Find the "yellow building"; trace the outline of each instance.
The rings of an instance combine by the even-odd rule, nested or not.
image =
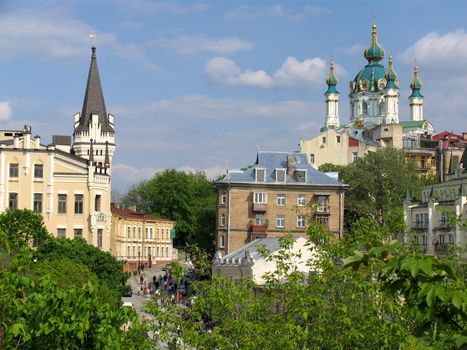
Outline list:
[[[111,208],[112,216],[112,240],[111,244],[113,254],[120,260],[125,262],[125,266],[128,271],[136,271],[141,263],[146,267],[162,262],[170,261],[177,258],[177,250],[173,248],[173,235],[175,222],[167,219],[144,213],[138,212],[132,208],[121,208],[116,205],[112,204]]]
[[[111,182],[111,162],[115,147],[115,136],[113,118],[106,110],[98,71],[95,50],[93,46],[91,61],[82,112],[75,115],[73,142],[71,136],[54,136],[51,144],[43,145],[39,136],[31,137],[31,126],[25,126],[23,130],[8,130],[0,131],[0,210],[23,208],[30,209],[43,215],[45,225],[49,232],[55,236],[68,238],[81,237],[91,244],[105,250],[110,250],[111,218],[110,204]]]

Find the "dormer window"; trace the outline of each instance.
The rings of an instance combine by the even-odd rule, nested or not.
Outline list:
[[[256,172],[256,182],[265,182],[265,169],[258,169],[257,167]]]
[[[284,183],[286,178],[285,175],[286,170],[284,169],[276,169],[275,173],[276,175],[276,182],[280,183]]]
[[[295,177],[297,182],[306,182],[306,170],[296,170],[294,171]]]

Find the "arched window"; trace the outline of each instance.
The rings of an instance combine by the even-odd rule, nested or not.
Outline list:
[[[384,102],[380,102],[379,105],[379,115],[383,115],[385,110],[385,107]]]
[[[362,114],[366,115],[367,113],[368,115],[368,106],[367,102],[363,102],[362,105]]]

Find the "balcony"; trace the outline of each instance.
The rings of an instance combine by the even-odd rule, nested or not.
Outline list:
[[[253,211],[256,212],[266,212],[267,210],[267,203],[253,203]]]
[[[251,224],[250,229],[251,233],[253,233],[266,234],[267,232],[268,224],[259,224],[261,225],[255,224]]]
[[[321,214],[329,214],[330,212],[330,206],[328,205],[321,205],[316,208],[316,213]]]
[[[428,223],[419,221],[417,221],[412,223],[412,227],[410,228],[417,230],[423,230],[428,229]]]

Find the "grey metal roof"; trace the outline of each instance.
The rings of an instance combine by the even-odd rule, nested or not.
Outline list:
[[[216,183],[249,183],[266,184],[289,185],[314,185],[339,186],[345,186],[337,180],[315,169],[312,165],[308,163],[306,154],[297,152],[278,152],[258,151],[256,163],[245,170],[235,171],[229,171],[225,177]],[[286,178],[285,182],[276,182],[276,169],[286,169]],[[295,170],[306,170],[306,177],[305,182],[299,182],[294,174]],[[256,182],[256,169],[265,169],[265,182]],[[292,173],[287,173],[288,165],[288,156],[293,157],[293,162],[291,166]]]
[[[275,238],[269,237],[271,238],[263,238],[257,239],[253,241],[233,252],[223,257],[224,260],[231,259],[240,259],[245,257],[245,252],[249,251],[251,258],[257,260],[262,258],[261,254],[257,250],[258,246],[265,246],[268,251],[272,253],[280,249],[279,238]],[[298,237],[293,237],[294,241],[298,239]]]
[[[82,111],[80,116],[79,123],[76,131],[87,131],[89,128],[89,124],[91,120],[91,115],[96,113],[99,117],[99,122],[101,125],[101,131],[114,133],[114,129],[109,124],[104,98],[100,80],[96,57],[96,48],[92,46],[92,51],[91,62],[88,77],[85,94]]]

